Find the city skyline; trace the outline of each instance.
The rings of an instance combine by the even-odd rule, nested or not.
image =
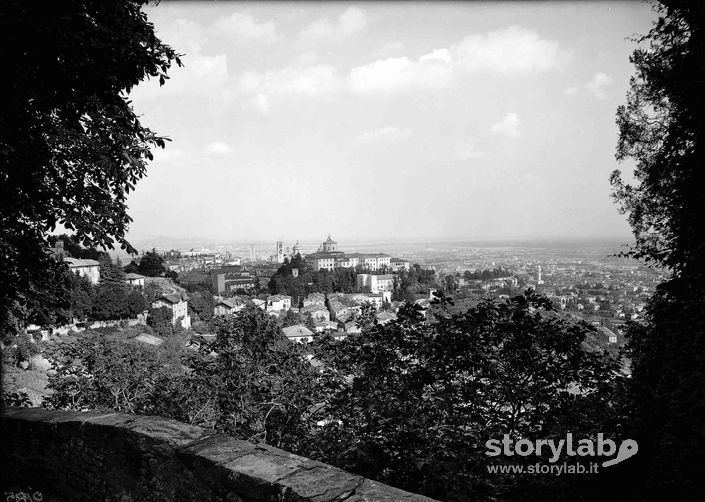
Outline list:
[[[655,16],[648,5],[636,2],[597,3],[302,3],[178,3],[163,3],[146,11],[161,38],[184,55],[185,68],[173,68],[170,80],[160,89],[156,82],[141,83],[131,96],[144,124],[173,139],[148,167],[148,174],[127,200],[134,221],[128,238],[136,242],[155,236],[229,241],[317,240],[330,233],[339,241],[397,240],[468,240],[612,238],[631,241],[628,223],[610,199],[609,173],[619,165],[613,158],[618,136],[614,121],[617,106],[623,102],[632,68],[628,57],[636,45],[626,37],[647,32]]]

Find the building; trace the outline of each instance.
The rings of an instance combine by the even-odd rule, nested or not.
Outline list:
[[[299,310],[300,315],[305,316],[309,312],[314,321],[319,321],[323,320],[328,321],[330,320],[330,313],[328,309],[323,306],[311,306],[307,307],[304,307]]]
[[[315,271],[326,270],[332,271],[337,268],[354,268],[359,266],[369,270],[375,270],[390,269],[391,259],[389,255],[382,253],[345,253],[337,249],[337,242],[333,241],[329,235],[326,241],[322,242],[318,251],[307,256],[307,261],[309,261]]]
[[[100,280],[100,264],[97,260],[70,258],[64,256],[63,261],[67,263],[71,272],[78,274],[89,279],[92,284],[97,284]]]
[[[153,309],[165,307],[169,309],[172,313],[172,324],[175,325],[180,320],[182,327],[188,329],[191,325],[191,320],[188,314],[188,308],[187,301],[185,296],[177,293],[171,293],[173,294],[164,295],[156,299],[151,305]]]
[[[374,294],[384,292],[389,292],[393,291],[397,275],[393,274],[380,275],[366,274],[357,274],[357,286],[360,288],[369,288],[370,292]]]
[[[314,333],[303,325],[296,325],[287,327],[282,330],[284,334],[290,341],[294,342],[303,343],[311,341],[313,339]]]
[[[266,310],[268,311],[272,311],[289,310],[291,307],[291,297],[284,295],[275,295],[267,297]]]
[[[219,316],[232,315],[242,310],[245,306],[244,302],[239,298],[235,297],[235,298],[224,299],[216,303],[214,310],[214,315]]]
[[[243,267],[236,265],[231,266],[225,266],[210,270],[210,277],[214,292],[218,294],[226,292],[232,292],[241,290],[247,291],[255,287],[257,280],[254,276]]]
[[[270,261],[277,263],[283,263],[285,255],[284,250],[283,241],[277,241],[276,244],[275,250],[275,254],[270,257]]]
[[[410,269],[410,262],[399,258],[390,258],[389,267],[390,271],[394,272],[398,272],[402,270],[409,271]]]
[[[131,286],[136,287],[144,287],[145,283],[145,277],[139,274],[133,273],[129,273],[125,275],[125,282]]]

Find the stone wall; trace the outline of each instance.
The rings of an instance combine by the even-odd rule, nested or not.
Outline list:
[[[113,413],[49,411],[37,408],[5,408],[0,414],[3,467],[2,480],[4,495],[23,492],[41,492],[43,501],[57,500],[160,501],[331,501],[415,501],[430,500],[269,446],[237,440],[221,434],[160,417],[147,417]]]

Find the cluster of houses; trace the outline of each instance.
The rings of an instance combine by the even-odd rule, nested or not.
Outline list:
[[[360,313],[363,304],[369,303],[378,309],[386,302],[391,302],[391,293],[387,292],[364,294],[366,293],[351,294],[335,293],[327,296],[321,293],[312,293],[304,300],[301,308],[292,307],[290,295],[271,295],[266,300],[254,299],[248,301],[273,316],[280,317],[286,315],[288,311],[293,311],[304,317],[310,316],[317,333],[330,332],[335,338],[342,338],[352,333],[360,333],[355,321],[356,315]],[[221,299],[216,302],[214,313],[217,316],[233,315],[245,308],[247,301],[239,297]],[[291,341],[309,341],[314,333],[302,324],[283,329],[286,335]],[[396,318],[395,314],[388,312],[377,312],[378,323],[386,323]]]

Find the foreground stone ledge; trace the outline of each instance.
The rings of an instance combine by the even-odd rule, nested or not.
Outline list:
[[[2,475],[2,490],[40,491],[44,500],[171,501],[306,501],[317,502],[340,501],[432,501],[425,497],[409,493],[273,447],[234,439],[225,435],[165,418],[138,416],[116,413],[54,411],[35,408],[5,408],[0,413],[0,433],[2,437],[2,454],[6,467]]]

